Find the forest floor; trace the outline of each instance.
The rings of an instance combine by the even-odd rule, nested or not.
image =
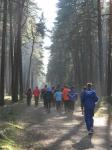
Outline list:
[[[108,117],[107,113],[107,109],[105,109],[103,105],[99,107],[101,108],[96,112],[94,119],[95,119],[94,125],[95,123],[95,132],[92,138],[90,140],[90,138],[87,134],[87,133],[83,116],[79,108],[77,109],[76,110],[72,116],[69,113],[68,115],[64,113],[64,111],[60,114],[56,112],[55,108],[51,108],[51,113],[46,113],[46,112],[43,107],[42,102],[39,102],[39,107],[35,107],[33,103],[31,107],[27,107],[25,103],[22,103],[14,104],[10,106],[5,106],[4,108],[0,108],[0,115],[1,113],[0,120],[0,149],[7,150],[83,150],[87,149],[92,150],[112,150],[112,138],[110,138],[110,145],[108,142],[108,131],[112,133],[112,128],[108,125],[107,124]]]

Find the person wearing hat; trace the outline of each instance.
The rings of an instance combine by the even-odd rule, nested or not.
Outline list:
[[[84,109],[84,116],[86,124],[86,125],[88,132],[89,136],[91,134],[93,134],[94,130],[93,131],[94,122],[94,118],[93,120],[94,115],[95,105],[98,100],[98,98],[95,91],[92,89],[92,85],[91,83],[87,83],[87,88],[84,92],[81,98],[81,102],[82,106]]]

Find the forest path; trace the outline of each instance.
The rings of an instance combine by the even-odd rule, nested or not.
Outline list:
[[[108,128],[106,124],[107,117],[106,115],[102,117],[95,117],[95,132],[92,138],[88,137],[84,121],[84,119],[80,111],[80,110],[75,111],[73,115],[74,116],[67,115],[62,112],[62,114],[58,114],[54,108],[51,109],[51,113],[48,114],[44,109],[41,103],[40,103],[38,108],[34,107],[36,106],[25,107],[24,113],[21,116],[18,121],[21,122],[25,123],[25,129],[22,133],[19,140],[23,147],[22,149],[25,150],[83,150],[87,149],[92,150],[106,150],[107,148],[107,134],[107,130]]]

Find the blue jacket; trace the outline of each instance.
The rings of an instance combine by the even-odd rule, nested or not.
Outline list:
[[[62,92],[58,91],[56,92],[55,92],[54,96],[56,101],[62,101]]]
[[[90,90],[86,90],[81,93],[81,102],[85,109],[94,109],[95,108],[95,104],[98,100],[98,98],[95,91],[91,89]]]
[[[76,94],[75,90],[71,90],[68,95],[70,100],[73,101],[75,101],[77,98],[77,92]]]

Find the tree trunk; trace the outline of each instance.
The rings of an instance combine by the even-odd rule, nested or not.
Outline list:
[[[112,16],[110,15],[109,18],[109,41],[108,54],[107,58],[108,62],[107,67],[107,96],[110,97],[111,96],[112,88],[112,55],[111,57],[112,51]],[[110,14],[112,13],[112,4],[111,0],[110,1]]]
[[[30,60],[28,70],[27,80],[26,85],[26,91],[27,89],[28,88],[29,88],[30,73],[31,69],[32,57],[34,49],[35,40],[35,36],[33,36],[32,49],[30,57]]]
[[[6,45],[6,41],[7,27],[7,0],[4,0],[4,4],[3,11],[4,9],[3,16],[3,27],[2,36],[2,40],[1,55],[1,76],[0,81],[1,79],[0,86],[0,105],[3,106],[4,104],[4,83],[5,69],[5,57]]]
[[[111,129],[111,120],[112,116],[110,104],[112,100],[111,94],[112,92],[112,17],[110,14],[109,18],[109,41],[108,54],[107,58],[108,62],[107,67],[107,94],[108,108],[108,122],[107,120],[108,127],[107,134],[107,138],[108,144],[107,142],[108,148],[109,150],[111,149],[110,146],[111,140],[110,142],[111,137],[110,133]],[[110,13],[111,15],[112,13],[112,0],[110,0]]]
[[[9,57],[10,61],[11,68],[10,72],[11,76],[11,96],[13,92],[13,87],[14,89],[13,85],[14,71],[14,65],[13,67],[14,63],[14,59],[13,61],[14,57],[13,59],[13,52],[14,54],[13,49],[13,31],[12,18],[12,8],[13,4],[12,6],[12,0],[9,0],[9,6],[10,20],[10,50],[9,51],[10,55],[10,59]]]
[[[14,86],[13,93],[13,101],[16,102],[18,101],[18,94],[20,94],[20,98],[22,101],[23,97],[23,88],[22,73],[22,59],[21,44],[22,46],[21,42],[22,44],[21,28],[22,19],[23,11],[25,0],[23,1],[19,1],[18,6],[18,24],[17,35],[15,40],[14,61],[14,75],[13,88]]]
[[[101,1],[99,0],[97,2],[98,16],[98,39],[99,53],[99,72],[100,84],[101,91],[102,95],[104,92],[103,87],[105,86],[101,86],[102,85],[104,81],[103,80],[103,51],[102,36],[102,30],[101,15]]]
[[[22,48],[21,50],[22,44],[22,35],[21,34],[23,25],[22,27],[22,20],[23,16],[22,18],[24,6],[25,2],[25,0],[22,0],[21,3],[20,16],[19,15],[20,19],[19,17],[20,24],[18,25],[20,26],[19,29],[20,27],[19,35],[18,39],[19,38],[18,42],[20,43],[18,43],[19,49],[19,57],[18,55],[19,59],[18,57],[19,63],[19,80],[20,94],[20,100],[23,100],[23,78],[22,65]]]

